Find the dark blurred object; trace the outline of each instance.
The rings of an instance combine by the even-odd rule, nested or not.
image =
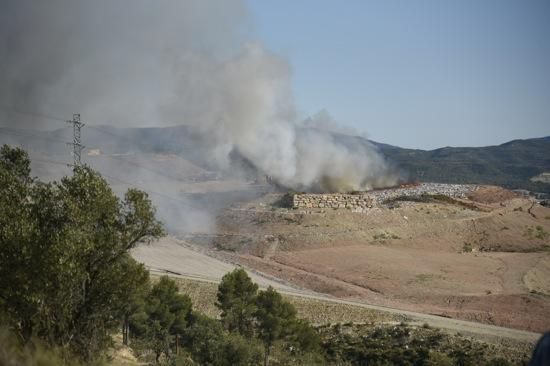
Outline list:
[[[538,342],[535,349],[531,360],[528,366],[550,366],[550,332],[546,332],[541,338]]]

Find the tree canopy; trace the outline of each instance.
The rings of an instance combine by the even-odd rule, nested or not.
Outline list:
[[[183,334],[187,328],[188,322],[192,307],[191,301],[188,296],[180,294],[177,284],[172,280],[164,275],[152,288],[150,292],[146,295],[144,307],[141,314],[137,313],[130,321],[130,326],[135,336],[143,341],[155,354],[157,362],[163,353],[166,357],[170,357],[172,346],[177,340],[177,336]]]
[[[221,318],[224,325],[229,331],[235,331],[244,336],[251,337],[253,334],[253,325],[254,315],[257,309],[256,302],[258,287],[250,278],[244,269],[239,268],[224,275],[218,288],[217,297],[217,306],[221,311]]]
[[[29,341],[33,335],[53,345],[69,348],[86,360],[99,353],[109,344],[111,331],[117,326],[124,311],[124,297],[149,279],[145,269],[130,258],[128,252],[140,242],[160,236],[163,232],[162,225],[155,217],[155,211],[146,193],[131,188],[120,200],[113,192],[108,184],[99,174],[89,167],[76,167],[72,176],[63,178],[60,182],[44,183],[30,177],[30,162],[26,151],[4,145],[0,150],[0,308],[22,340]]]
[[[264,346],[264,365],[268,366],[272,347],[277,341],[286,340],[297,351],[310,351],[316,349],[319,344],[319,338],[312,327],[306,322],[296,318],[296,308],[271,287],[264,291],[258,292],[258,287],[250,278],[244,269],[238,268],[224,276],[218,287],[217,298],[217,306],[221,311],[222,324],[231,332],[250,338],[256,336]]]

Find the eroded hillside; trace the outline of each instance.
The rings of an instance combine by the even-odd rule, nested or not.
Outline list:
[[[550,327],[550,321],[547,316],[550,312],[550,263],[550,209],[540,206],[533,201],[496,187],[481,187],[464,194],[464,198],[448,198],[439,194],[392,198],[361,212],[355,212],[349,209],[315,208],[286,208],[283,194],[270,194],[249,203],[226,210],[218,219],[218,233],[212,240],[219,253],[230,259],[310,289],[344,298],[355,298],[372,303],[522,329],[541,331]]]

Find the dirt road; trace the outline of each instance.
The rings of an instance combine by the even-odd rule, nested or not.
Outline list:
[[[182,241],[168,237],[160,240],[150,245],[143,245],[133,250],[132,255],[135,259],[145,264],[153,274],[164,274],[175,277],[181,277],[194,280],[218,283],[224,274],[236,268],[236,266],[211,257],[195,250]],[[433,327],[452,332],[458,332],[487,339],[500,339],[505,338],[533,342],[539,338],[540,334],[531,332],[454,319],[433,315],[401,310],[354,301],[344,300],[305,290],[297,289],[283,283],[278,282],[274,279],[267,278],[257,273],[250,273],[251,278],[262,287],[273,286],[280,292],[287,295],[308,298],[317,300],[363,307],[379,311],[403,315],[409,318],[412,324],[428,324]]]
[[[170,237],[165,237],[157,241],[148,245],[142,245],[132,250],[131,255],[138,261],[142,263],[152,272],[185,277],[185,278],[210,281],[219,282],[224,275],[238,266],[219,260],[193,249],[183,241]],[[263,288],[271,286],[281,291],[294,294],[306,292],[312,294],[312,292],[295,288],[291,286],[251,271],[248,271],[253,281]]]

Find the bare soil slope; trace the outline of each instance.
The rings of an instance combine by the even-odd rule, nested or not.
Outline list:
[[[372,209],[365,213],[327,209],[295,210],[279,207],[280,195],[273,194],[225,212],[218,220],[218,235],[213,242],[228,258],[310,289],[344,298],[358,299],[370,303],[539,332],[550,329],[550,210],[505,190],[495,187],[484,187],[460,202],[400,202]]]

